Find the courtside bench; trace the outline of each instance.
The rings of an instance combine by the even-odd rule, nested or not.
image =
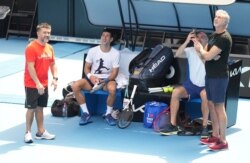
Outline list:
[[[227,127],[230,127],[236,124],[238,103],[241,72],[242,64],[242,60],[231,60],[229,63],[229,82],[225,101],[226,111],[228,118],[228,122]],[[88,91],[83,92],[86,96],[87,104],[88,108],[95,114],[101,114],[105,113],[106,109],[106,104],[107,92],[100,90],[91,95]],[[137,91],[133,101],[134,101],[135,108],[139,108],[147,102],[150,101],[156,101],[168,103],[169,105],[170,101],[171,95],[166,93],[153,93],[143,92]],[[187,70],[187,58],[175,58],[173,65],[175,72],[173,78],[169,79],[167,85],[173,85],[180,84],[186,79],[188,71]],[[201,109],[201,99],[194,99],[188,102],[183,100],[180,105],[181,109],[183,109],[187,112],[191,119],[197,118],[202,116]],[[125,51],[121,53],[121,57],[120,70],[126,75],[128,75],[128,66],[130,62],[138,53],[134,52]],[[116,101],[114,107],[118,109],[122,108],[122,104],[124,91],[118,89],[116,96]],[[136,112],[134,115],[134,121],[143,122],[143,112]],[[82,77],[85,76],[83,71]],[[84,67],[84,61],[83,64]]]
[[[91,115],[104,115],[102,114],[106,113],[106,101],[108,94],[108,92],[103,90],[99,90],[92,93],[91,93],[88,91],[82,91],[85,97],[87,106],[89,111]],[[123,100],[122,91],[121,89],[117,89],[116,94],[116,99],[114,105],[114,109],[122,109],[122,102]]]

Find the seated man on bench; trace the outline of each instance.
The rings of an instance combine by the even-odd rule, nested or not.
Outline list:
[[[207,35],[203,32],[197,32],[193,31],[188,34],[187,38],[184,43],[180,46],[176,52],[175,57],[179,57],[185,54],[188,60],[189,68],[189,79],[184,82],[182,86],[179,86],[174,89],[172,94],[170,103],[171,121],[171,125],[164,129],[160,132],[162,135],[170,135],[177,134],[178,130],[177,123],[177,114],[179,109],[180,101],[181,98],[186,98],[189,100],[196,98],[201,98],[201,104],[203,119],[203,130],[201,134],[201,138],[208,137],[208,133],[207,126],[208,120],[209,110],[207,106],[207,101],[205,89],[205,69],[203,61],[202,61],[196,53],[197,53],[194,47],[187,47],[190,42],[192,39],[196,39],[204,46],[208,43],[208,39]]]
[[[101,36],[101,43],[97,46],[89,49],[85,62],[84,71],[87,75],[85,78],[75,81],[72,87],[73,91],[75,95],[76,99],[80,106],[82,111],[81,117],[79,125],[85,125],[92,122],[86,103],[85,97],[81,92],[81,90],[91,90],[95,84],[97,84],[101,82],[105,82],[103,89],[108,92],[107,103],[107,108],[105,116],[105,119],[109,125],[116,125],[116,121],[111,115],[116,96],[116,90],[117,84],[115,80],[118,74],[119,69],[119,65],[120,55],[119,51],[112,47],[111,44],[113,40],[113,35],[111,29],[104,29]]]

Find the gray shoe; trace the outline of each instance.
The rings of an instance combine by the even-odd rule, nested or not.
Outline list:
[[[161,130],[160,129],[160,134],[163,135],[169,136],[172,135],[176,135],[178,132],[178,127],[171,124],[170,125]]]
[[[207,127],[203,127],[201,134],[201,139],[204,139],[209,137],[208,127],[207,129]]]
[[[43,134],[40,134],[42,135],[36,134],[35,138],[39,140],[44,139],[48,140],[52,140],[55,139],[55,135],[51,134],[46,130],[45,131]]]

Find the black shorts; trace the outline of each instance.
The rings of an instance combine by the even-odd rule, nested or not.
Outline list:
[[[38,107],[38,106],[41,107],[47,107],[48,99],[48,87],[46,87],[43,95],[41,95],[39,94],[37,89],[35,88],[31,88],[25,87],[25,108],[32,109],[34,109]]]

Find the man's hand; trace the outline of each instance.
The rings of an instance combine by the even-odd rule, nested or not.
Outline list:
[[[189,43],[190,41],[191,40],[192,40],[197,37],[195,33],[193,31],[189,33],[186,39],[186,42]]]
[[[200,53],[202,53],[200,52],[204,49],[203,48],[201,44],[198,40],[193,40],[194,44],[194,46],[197,52]]]
[[[94,85],[100,83],[100,79],[97,77],[93,75],[89,78],[90,80]]]
[[[39,94],[42,95],[44,94],[44,91],[45,89],[41,83],[40,83],[36,85],[36,87],[38,91]]]
[[[54,86],[53,92],[54,91],[57,89],[57,80],[54,80],[53,78],[51,85],[52,86]]]

